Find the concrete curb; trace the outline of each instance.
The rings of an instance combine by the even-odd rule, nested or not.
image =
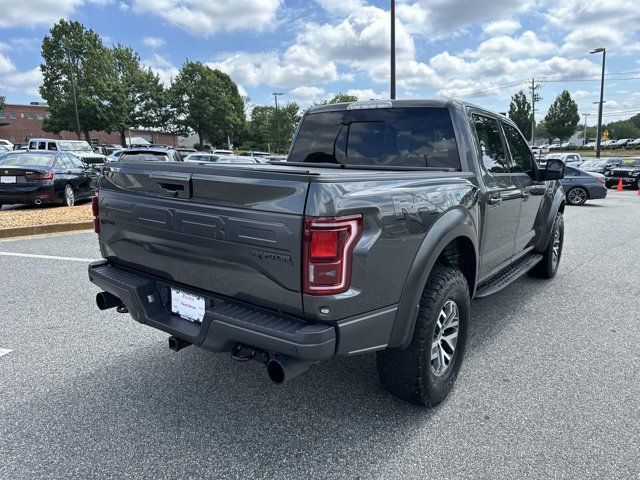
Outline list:
[[[93,230],[93,221],[86,221],[84,222],[80,222],[57,224],[53,224],[32,226],[5,228],[0,228],[0,239],[25,236],[68,232],[82,230]]]

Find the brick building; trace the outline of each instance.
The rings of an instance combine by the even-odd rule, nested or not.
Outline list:
[[[6,104],[5,109],[0,111],[0,139],[5,139],[15,144],[26,144],[30,138],[51,138],[71,140],[77,139],[76,132],[62,132],[54,134],[43,131],[42,126],[44,119],[50,117],[48,106],[42,103],[34,102],[28,105],[12,104]],[[147,130],[132,129],[126,132],[127,138],[140,137],[151,143],[178,146],[178,136],[171,134]],[[116,132],[111,133],[90,131],[91,144],[120,144],[120,135]]]

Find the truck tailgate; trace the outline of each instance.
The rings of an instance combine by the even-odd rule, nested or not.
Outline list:
[[[106,166],[100,184],[99,200],[100,242],[103,256],[111,262],[144,271],[185,285],[294,314],[302,314],[301,275],[301,253],[302,219],[309,182],[309,175],[270,168],[207,166],[189,164],[140,162]]]

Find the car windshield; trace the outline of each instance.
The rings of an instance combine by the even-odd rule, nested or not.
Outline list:
[[[120,161],[124,162],[129,161],[156,161],[154,162],[162,161],[170,161],[168,154],[163,152],[149,152],[146,151],[142,152],[127,152],[123,153],[120,157]]]
[[[628,159],[623,159],[620,164],[620,166],[627,167],[640,167],[640,158],[626,158]]]
[[[14,154],[9,154],[3,155],[0,159],[0,165],[5,166],[39,166],[48,167],[52,165],[54,159],[54,155],[45,154],[21,153],[16,153]]]
[[[65,151],[83,152],[94,153],[89,143],[80,141],[62,141],[58,143],[60,150]]]
[[[303,121],[288,159],[289,162],[327,163],[349,165],[358,165],[450,168],[460,170],[461,166],[451,118],[448,109],[432,107],[417,107],[413,108],[380,108],[345,110],[330,112],[321,112],[308,114]]]

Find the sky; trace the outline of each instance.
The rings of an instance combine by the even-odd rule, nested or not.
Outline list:
[[[228,73],[254,105],[273,104],[272,92],[282,92],[281,101],[297,101],[302,107],[340,92],[356,95],[360,100],[389,97],[389,75],[390,1],[359,0],[0,0],[0,93],[12,104],[39,100],[40,44],[52,24],[62,18],[77,20],[101,35],[105,44],[123,43],[138,51],[145,65],[156,71],[167,85],[185,60],[198,60]],[[541,120],[553,99],[565,88],[579,104],[580,115],[589,114],[588,125],[595,125],[602,54],[588,54],[594,47],[607,47],[604,122],[618,120],[640,113],[640,0],[396,0],[398,98],[459,98],[499,112],[507,111],[511,95],[537,79],[541,97],[536,118]]]

